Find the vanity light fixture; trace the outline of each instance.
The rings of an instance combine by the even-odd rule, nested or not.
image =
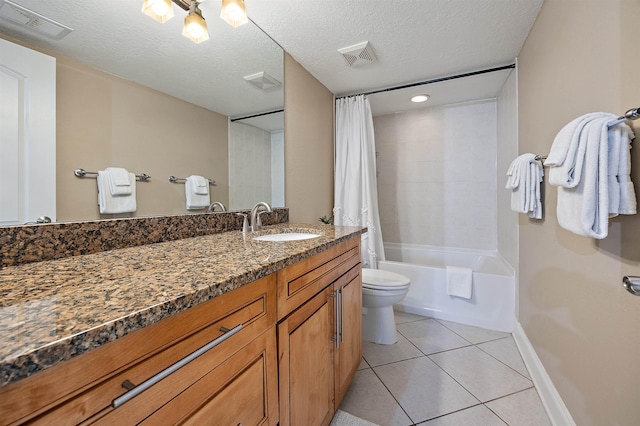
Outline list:
[[[201,10],[199,9],[197,1],[192,0],[190,6],[189,12],[184,21],[184,25],[182,35],[194,42],[197,43],[208,40],[209,38],[206,21],[202,16]]]
[[[172,0],[144,0],[142,11],[144,13],[148,16],[157,21],[163,23],[175,16],[174,15],[173,7],[171,1]]]
[[[420,103],[425,102],[429,99],[429,95],[423,94],[421,95],[412,96],[411,101],[415,103]]]
[[[220,17],[226,22],[234,28],[247,23],[248,19],[244,2],[244,0],[222,0],[222,7]]]
[[[206,22],[198,5],[202,0],[143,0],[142,12],[159,22],[163,23],[170,19],[174,16],[173,7],[173,2],[188,13],[184,20],[183,35],[196,43],[208,40],[209,36]],[[222,7],[220,17],[234,28],[248,22],[244,0],[222,0]]]

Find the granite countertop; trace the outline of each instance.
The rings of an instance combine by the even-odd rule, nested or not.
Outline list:
[[[34,263],[0,269],[0,387],[4,386],[158,321],[164,318],[244,285],[365,232],[367,228],[300,224],[281,224],[267,227],[258,233],[244,235],[239,231],[228,232]],[[318,238],[286,242],[253,241],[255,235],[280,232],[284,227],[289,232],[312,232],[320,234]]]

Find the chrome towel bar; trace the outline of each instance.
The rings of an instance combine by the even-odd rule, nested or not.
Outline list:
[[[174,176],[170,176],[169,178],[169,182],[174,183],[181,183],[186,182],[186,178],[179,178]],[[215,180],[206,178],[208,181],[210,185],[216,185],[216,184]]]
[[[74,170],[74,175],[79,178],[83,178],[88,176],[86,175],[98,175],[98,172],[85,171],[84,169],[80,168]],[[141,174],[135,174],[136,178],[140,181],[145,182],[151,179],[151,176],[146,174],[147,173],[143,173]]]

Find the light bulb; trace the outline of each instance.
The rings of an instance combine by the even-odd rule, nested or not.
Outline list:
[[[163,23],[170,19],[174,16],[171,0],[144,0],[142,10],[146,15],[159,22]]]
[[[243,0],[222,0],[222,7],[220,17],[226,22],[234,28],[238,26],[242,25],[248,22],[248,18],[246,12],[246,8]]]
[[[417,95],[411,98],[411,100],[412,102],[417,103],[425,102],[429,99],[429,95]]]
[[[161,16],[166,14],[168,10],[171,6],[165,1],[156,1],[151,7],[154,13]]]

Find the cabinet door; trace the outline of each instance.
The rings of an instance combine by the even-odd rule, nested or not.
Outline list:
[[[276,345],[275,326],[274,326],[168,403],[142,423],[146,425],[165,424],[198,425],[242,425],[246,426],[263,425],[276,425],[278,421],[278,406]]]
[[[329,424],[334,414],[333,354],[335,326],[335,305],[332,298],[332,288],[329,286],[307,302],[281,322],[278,327],[279,374],[280,394],[280,426],[316,426]]]
[[[336,295],[336,302],[338,306],[338,336],[339,340],[335,358],[335,406],[338,407],[352,380],[362,359],[362,294],[361,265],[358,264],[334,283],[333,288]]]

